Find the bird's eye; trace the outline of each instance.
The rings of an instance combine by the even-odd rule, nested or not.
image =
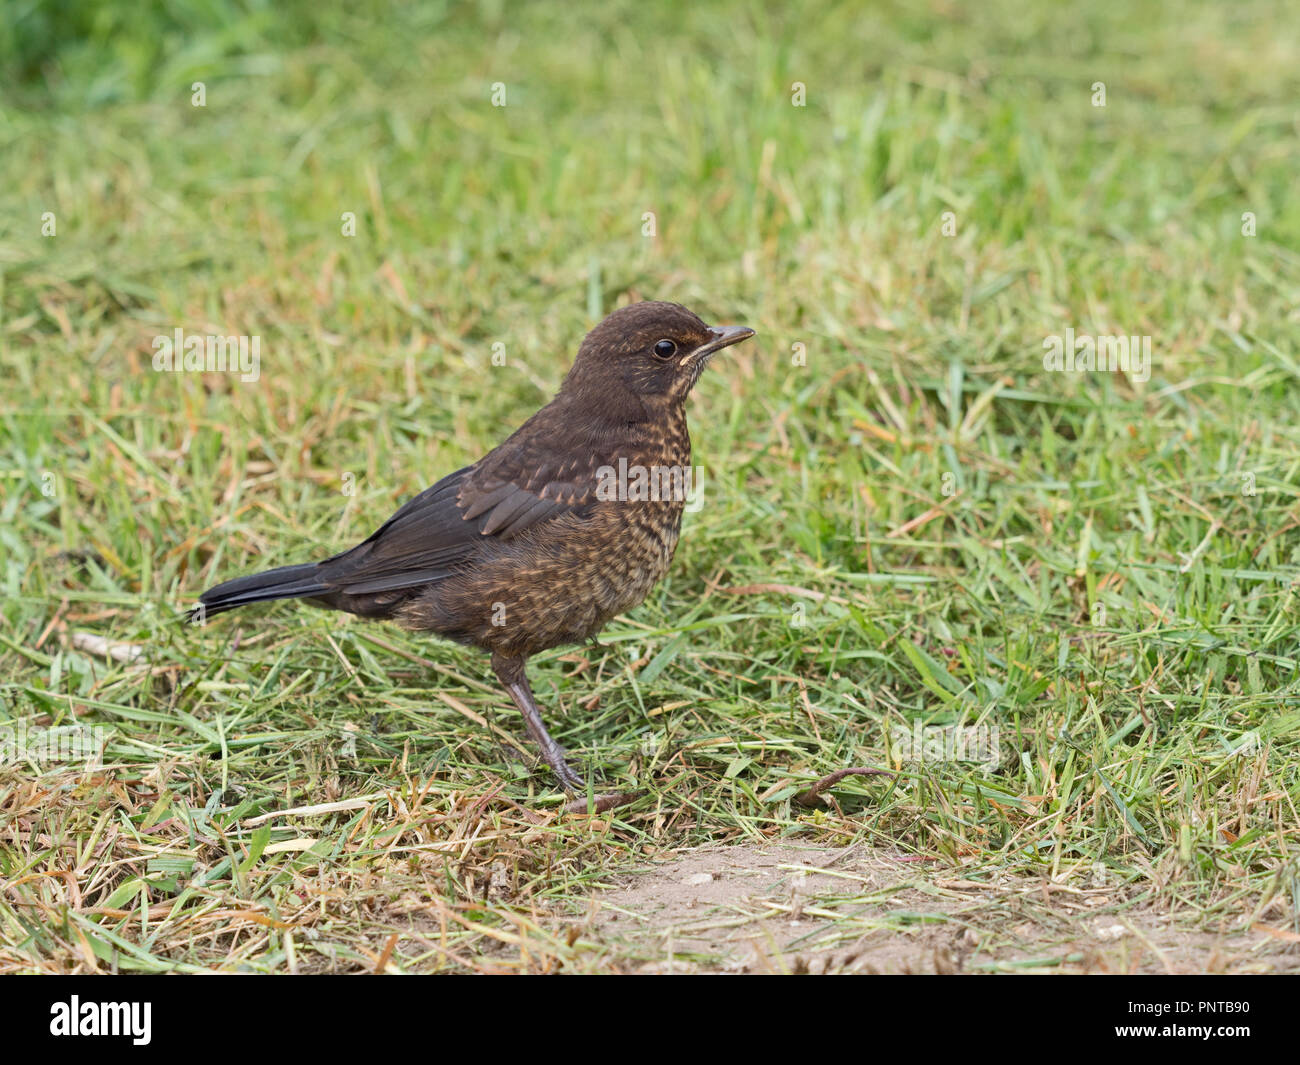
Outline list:
[[[673,356],[677,349],[676,345],[672,340],[662,339],[655,344],[653,351],[656,357],[663,359],[667,359]]]

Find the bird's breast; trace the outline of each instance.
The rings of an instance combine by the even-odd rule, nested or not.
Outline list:
[[[700,487],[690,465],[691,452],[684,419],[667,421],[653,437],[631,440],[625,447],[604,452],[594,488],[582,510],[541,523],[508,542],[487,542],[472,567],[431,587],[406,610],[402,620],[411,627],[431,630],[507,655],[529,655],[548,648],[590,639],[612,618],[638,605],[668,570],[676,548],[687,498]]]

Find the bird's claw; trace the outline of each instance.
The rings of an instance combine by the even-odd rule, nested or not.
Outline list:
[[[554,751],[543,752],[545,760],[557,777],[564,791],[571,797],[586,793],[586,784],[582,777],[568,764],[563,751],[557,747]]]

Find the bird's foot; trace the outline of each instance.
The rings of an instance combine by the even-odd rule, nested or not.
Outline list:
[[[572,797],[586,792],[586,784],[582,777],[569,765],[564,749],[550,736],[538,718],[535,724],[526,718],[526,722],[529,726],[528,730],[538,746],[542,758],[555,774],[564,790]]]
[[[587,785],[583,779],[568,763],[562,748],[557,745],[551,751],[543,750],[542,754],[544,759],[555,774],[566,793],[571,797],[585,794]]]

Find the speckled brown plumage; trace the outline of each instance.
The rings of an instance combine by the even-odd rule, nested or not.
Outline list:
[[[568,791],[583,786],[543,724],[525,675],[526,659],[539,651],[592,638],[611,618],[639,604],[668,569],[676,547],[686,499],[675,491],[649,498],[610,496],[610,470],[689,470],[692,456],[684,403],[705,365],[715,352],[754,334],[745,327],[710,328],[685,307],[665,302],[643,302],[614,312],[588,334],[557,396],[485,458],[446,477],[405,504],[365,542],[322,562],[286,567],[226,582],[202,594],[196,614],[201,619],[260,600],[299,598],[366,617],[392,620],[410,629],[431,632],[491,652],[493,668],[523,714],[529,732]]]

